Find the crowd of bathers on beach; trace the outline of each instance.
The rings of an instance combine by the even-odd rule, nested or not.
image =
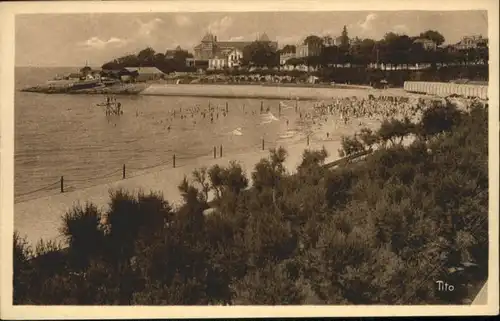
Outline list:
[[[412,121],[417,121],[427,107],[433,105],[429,102],[437,98],[429,98],[402,96],[378,96],[368,95],[368,97],[336,97],[327,102],[323,101],[314,103],[311,108],[307,108],[310,104],[305,104],[295,99],[291,99],[287,101],[281,101],[277,104],[270,102],[260,102],[260,108],[252,108],[244,104],[236,106],[232,105],[230,109],[228,102],[224,104],[216,104],[209,102],[204,108],[199,104],[189,107],[183,107],[175,108],[167,112],[166,118],[157,120],[157,123],[163,124],[165,131],[171,132],[172,124],[177,120],[190,121],[195,128],[199,124],[212,124],[216,125],[219,120],[227,117],[233,108],[238,108],[240,113],[253,116],[266,115],[278,116],[277,120],[283,120],[288,128],[290,119],[294,118],[301,124],[308,122],[315,126],[325,124],[332,118],[335,124],[352,125],[362,125],[363,120],[381,121],[385,119],[395,118],[402,120],[406,118]],[[293,109],[296,117],[291,116],[288,111],[285,116],[283,111]],[[473,100],[468,100],[465,104],[470,105]],[[135,116],[139,116],[138,111]]]

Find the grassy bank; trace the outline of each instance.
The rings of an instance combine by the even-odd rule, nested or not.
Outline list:
[[[198,169],[178,185],[184,202],[175,208],[158,193],[134,195],[122,190],[111,194],[109,210],[105,214],[92,204],[75,207],[64,216],[61,232],[68,244],[66,250],[53,243],[40,243],[33,249],[16,235],[14,245],[14,304],[139,304],[143,305],[214,304],[466,304],[476,295],[469,290],[487,278],[488,250],[488,111],[480,106],[463,113],[452,106],[436,106],[425,111],[421,122],[417,124],[393,120],[384,122],[378,131],[361,130],[356,136],[343,138],[341,155],[350,155],[367,150],[375,150],[360,160],[332,169],[322,166],[327,155],[325,150],[305,151],[295,174],[285,171],[286,150],[275,150],[256,164],[249,178],[238,164]],[[438,291],[436,283],[439,279],[455,286],[454,292]],[[414,141],[407,146],[402,143],[409,135]]]

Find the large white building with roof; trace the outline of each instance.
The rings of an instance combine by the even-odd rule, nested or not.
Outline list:
[[[231,52],[237,51],[242,53],[245,47],[246,47],[253,43],[253,41],[219,41],[216,35],[208,32],[205,35],[197,46],[194,47],[194,56],[195,60],[207,60],[218,58],[218,59],[222,58],[226,56],[230,56]],[[268,42],[273,48],[278,49],[278,43],[276,42],[270,41],[269,37],[263,32],[255,41]]]

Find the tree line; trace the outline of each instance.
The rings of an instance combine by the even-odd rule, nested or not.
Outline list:
[[[156,192],[132,194],[122,190],[111,191],[108,211],[101,210],[91,203],[75,206],[62,217],[61,234],[65,240],[65,248],[53,242],[39,242],[34,248],[16,233],[14,237],[14,304],[184,305],[289,304],[461,304],[471,298],[470,287],[486,280],[488,272],[488,115],[485,106],[475,106],[467,111],[460,111],[451,103],[428,107],[419,123],[389,119],[376,131],[364,129],[352,137],[344,137],[340,154],[349,155],[365,150],[371,152],[365,157],[333,169],[324,166],[328,150],[304,150],[302,161],[293,174],[285,169],[286,149],[271,149],[269,156],[257,163],[249,178],[238,163],[198,169],[178,185],[183,199],[182,205],[175,207]],[[455,285],[454,292],[437,291],[435,280],[442,280]],[[413,137],[413,142],[408,145],[402,144],[405,137]]]
[[[386,33],[382,39],[378,40],[369,39],[349,38],[345,26],[343,30],[337,45],[333,44],[331,37],[320,37],[316,35],[310,35],[304,39],[303,43],[313,48],[320,48],[314,54],[307,57],[297,58],[290,58],[286,63],[292,65],[303,65],[319,67],[326,67],[334,65],[351,65],[367,67],[371,64],[380,64],[398,66],[421,64],[429,64],[435,68],[438,64],[443,65],[449,64],[464,65],[480,63],[487,64],[489,58],[487,45],[480,45],[476,48],[472,48],[464,50],[455,49],[453,45],[441,46],[446,40],[438,31],[428,30],[415,37],[392,32]],[[418,39],[426,39],[434,42],[437,47],[433,49],[426,49],[421,42],[414,42]],[[296,53],[297,49],[295,45],[287,45],[276,54]],[[269,60],[268,65],[275,61]]]
[[[174,50],[173,52],[159,53],[155,52],[155,50],[149,47],[142,50],[137,54],[130,54],[113,60],[102,65],[102,70],[118,70],[127,67],[155,67],[165,73],[168,73],[176,71],[180,72],[185,71],[194,71],[193,68],[186,67],[186,59],[194,56],[187,51],[183,50]]]
[[[316,53],[307,57],[290,59],[286,62],[291,65],[303,65],[321,67],[326,67],[334,65],[351,65],[367,67],[371,64],[388,64],[396,66],[402,66],[418,64],[429,64],[434,68],[439,64],[444,65],[448,64],[465,65],[480,63],[488,64],[489,54],[487,45],[481,44],[476,48],[461,50],[455,49],[453,45],[441,46],[445,41],[445,37],[436,30],[428,30],[414,37],[389,31],[381,40],[349,38],[345,25],[337,43],[333,45],[333,40],[330,36],[322,37],[315,35],[310,35],[304,39],[303,43],[315,48],[320,48]],[[125,67],[153,66],[167,73],[174,71],[189,71],[193,69],[186,66],[186,59],[194,56],[184,50],[176,50],[173,56],[161,53],[157,53],[150,47],[140,51],[137,55],[128,55],[104,64],[102,69],[117,69]],[[253,66],[273,68],[280,66],[280,54],[293,53],[297,50],[296,45],[286,45],[279,51],[268,42],[255,41],[243,49],[243,58],[240,65],[244,67]],[[423,44],[415,41],[417,39],[425,39],[433,41],[436,45],[435,50],[426,50]]]

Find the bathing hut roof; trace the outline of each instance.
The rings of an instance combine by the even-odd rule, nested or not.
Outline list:
[[[124,69],[131,73],[146,74],[164,74],[162,71],[155,67],[125,67]]]

